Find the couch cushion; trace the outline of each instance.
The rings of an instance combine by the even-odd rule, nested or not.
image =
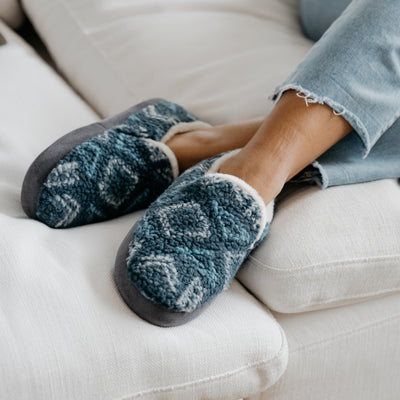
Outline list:
[[[276,212],[269,234],[263,244],[251,254],[246,262],[241,268],[237,277],[245,285],[260,299],[272,309],[286,313],[300,312],[333,307],[338,305],[352,303],[400,290],[400,187],[396,179],[385,179],[366,183],[334,187],[322,190],[315,186],[302,187],[289,193],[284,191]]]
[[[287,335],[289,350],[289,363],[284,375],[277,383],[261,394],[245,400],[308,400],[312,399],[335,400],[399,400],[400,345],[398,345],[400,334],[400,292],[390,295],[364,302],[325,310],[294,314],[285,314],[273,313]]]
[[[296,19],[297,13],[296,0],[221,0],[215,1],[193,0],[157,0],[153,1],[133,0],[88,0],[84,2],[76,0],[23,0],[25,9],[62,71],[95,109],[103,115],[111,115],[139,101],[154,97],[161,97],[180,103],[208,122],[215,123],[255,117],[265,114],[272,104],[267,98],[283,80],[311,46],[311,42],[303,37]]]
[[[258,393],[276,382],[285,370],[287,359],[287,345],[283,332],[268,310],[236,281],[198,319],[180,327],[167,329],[154,326],[142,320],[129,310],[118,294],[112,277],[117,249],[123,238],[140,213],[132,214],[112,221],[65,230],[53,230],[38,221],[30,220],[24,215],[19,200],[22,180],[28,166],[39,152],[62,134],[81,125],[94,121],[97,117],[54,72],[31,51],[19,43],[15,44],[13,35],[0,24],[0,30],[6,33],[9,44],[0,47],[0,114],[0,316],[0,399],[49,399],[195,399],[235,399]]]

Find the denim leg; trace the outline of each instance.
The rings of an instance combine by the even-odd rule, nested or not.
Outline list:
[[[359,138],[363,146],[358,146],[364,160],[382,134],[390,128],[400,115],[400,8],[398,0],[353,0],[351,3],[322,36],[291,75],[277,88],[272,97],[276,102],[283,92],[289,89],[294,89],[303,94],[307,104],[311,102],[326,103],[351,124],[355,130],[348,135]]]
[[[359,139],[356,135],[347,135],[323,154],[311,164],[316,169],[312,175],[313,181],[324,189],[328,187],[341,185],[367,182],[381,179],[396,178],[400,177],[400,119],[397,119],[393,125],[384,133],[374,145],[366,158],[363,157],[361,152],[362,146]]]

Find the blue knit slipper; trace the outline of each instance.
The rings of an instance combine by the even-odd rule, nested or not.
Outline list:
[[[176,157],[165,143],[175,134],[209,126],[178,105],[161,99],[153,99],[137,105],[113,117],[75,130],[63,136],[40,154],[30,167],[24,179],[21,196],[23,209],[29,217],[37,219],[54,228],[65,228],[110,219],[146,207],[160,195],[179,174]]]
[[[189,321],[201,313],[219,293],[228,288],[238,269],[248,255],[261,241],[267,233],[273,216],[274,200],[266,206],[257,191],[242,180],[234,176],[217,172],[221,164],[235,153],[234,151],[203,161],[182,174],[148,209],[129,232],[118,251],[114,276],[118,290],[126,303],[137,315],[153,324],[165,327],[177,326]]]

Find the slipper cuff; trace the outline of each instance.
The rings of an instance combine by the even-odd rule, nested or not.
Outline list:
[[[151,143],[161,149],[169,159],[171,165],[173,178],[175,180],[179,175],[179,166],[178,161],[174,153],[166,143],[176,135],[176,134],[190,132],[190,131],[203,129],[211,127],[211,125],[202,121],[195,121],[191,122],[182,122],[175,125],[170,128],[160,141],[156,141],[151,139],[145,139],[146,141]]]
[[[179,133],[183,133],[195,130],[206,129],[204,128],[209,128],[212,126],[211,125],[205,122],[201,121],[193,121],[191,122],[181,122],[174,125],[170,128],[162,138],[160,142],[164,143],[164,144],[174,136]]]
[[[255,240],[250,249],[253,249],[258,242],[262,235],[267,224],[271,223],[274,213],[274,199],[266,205],[264,201],[256,189],[240,178],[233,175],[218,172],[221,166],[225,161],[233,156],[238,153],[242,149],[236,149],[225,154],[219,158],[212,164],[208,170],[205,175],[208,176],[213,176],[222,180],[226,180],[231,182],[240,187],[240,188],[251,196],[259,207],[260,211],[260,230]]]

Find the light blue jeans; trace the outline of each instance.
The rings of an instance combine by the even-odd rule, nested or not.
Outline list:
[[[316,42],[304,59],[284,82],[276,88],[272,97],[276,102],[282,93],[289,89],[295,89],[303,95],[307,103],[315,102],[327,104],[350,123],[354,130],[328,150],[293,179],[313,180],[324,189],[330,186],[358,183],[388,178],[400,178],[400,4],[400,0],[300,0],[300,17],[305,35]]]

